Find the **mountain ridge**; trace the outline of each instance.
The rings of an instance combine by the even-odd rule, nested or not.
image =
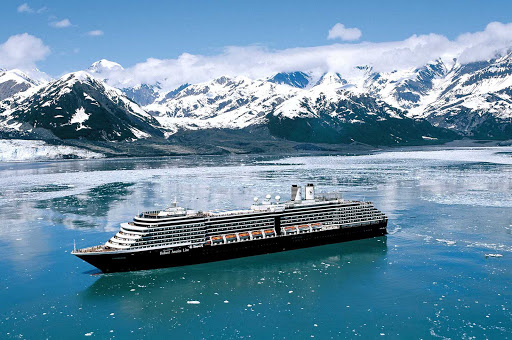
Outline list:
[[[81,139],[95,141],[116,141],[157,140],[165,144],[173,135],[202,130],[250,131],[250,127],[264,127],[276,138],[303,143],[394,145],[425,144],[438,143],[463,137],[502,140],[512,139],[512,53],[484,62],[461,64],[456,60],[449,61],[437,59],[420,67],[389,72],[377,72],[370,66],[364,65],[356,67],[353,72],[345,75],[335,72],[328,72],[316,77],[305,71],[280,72],[266,78],[254,79],[244,76],[222,76],[202,83],[184,84],[174,89],[164,89],[159,83],[117,88],[108,85],[110,73],[124,71],[120,64],[103,59],[94,63],[84,71],[73,72],[58,79],[43,83],[31,80],[27,75],[19,76],[13,84],[7,76],[2,82],[2,74],[18,74],[14,70],[0,71],[0,96],[4,87],[4,98],[0,98],[0,128],[3,136],[18,135],[62,139]]]

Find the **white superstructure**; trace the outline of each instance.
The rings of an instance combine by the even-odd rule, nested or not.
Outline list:
[[[213,246],[235,242],[241,242],[306,233],[318,232],[332,229],[349,228],[368,224],[379,223],[386,219],[385,215],[376,209],[371,202],[352,201],[344,200],[340,194],[326,194],[315,197],[314,184],[306,184],[304,199],[301,194],[301,188],[296,185],[292,186],[290,201],[281,202],[278,195],[273,202],[269,194],[262,200],[255,198],[251,209],[220,212],[199,212],[180,207],[174,202],[171,207],[164,210],[144,212],[136,216],[133,222],[121,224],[120,231],[103,246],[83,249],[86,251],[141,251],[160,248],[164,251],[179,251],[198,247]]]

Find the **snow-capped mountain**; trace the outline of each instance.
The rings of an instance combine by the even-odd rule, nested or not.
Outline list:
[[[486,138],[507,139],[512,138],[512,53],[500,58],[487,62],[481,62],[462,65],[457,65],[448,75],[448,80],[435,100],[428,105],[423,112],[423,116],[434,125],[456,130],[468,136],[478,138]]]
[[[152,85],[145,84],[141,84],[133,87],[122,88],[121,91],[129,98],[140,105],[145,106],[153,103],[159,97],[161,89],[159,85],[160,84]]]
[[[454,60],[435,60],[422,67],[377,73],[371,66],[360,66],[346,74],[327,72],[322,75],[298,71],[287,73],[283,72],[261,79],[251,79],[245,76],[221,77],[203,83],[185,84],[171,91],[163,89],[159,83],[139,85],[117,89],[107,85],[109,75],[115,74],[118,84],[124,69],[120,64],[106,60],[100,60],[84,71],[71,73],[51,82],[41,83],[16,70],[0,72],[0,127],[0,131],[21,131],[49,138],[101,140],[129,140],[168,136],[178,132],[214,129],[248,131],[253,127],[264,127],[272,136],[302,142],[391,144],[414,143],[448,140],[464,136],[483,139],[512,139],[512,53],[501,58],[470,64],[461,64]]]
[[[424,121],[418,121],[407,117],[403,111],[384,102],[364,94],[356,94],[347,89],[348,83],[339,73],[325,73],[313,86],[301,87],[294,84],[277,84],[273,81],[261,80],[254,80],[244,77],[220,77],[209,82],[187,86],[158,102],[145,106],[146,110],[154,115],[161,125],[173,132],[180,130],[217,129],[242,129],[251,126],[267,126],[273,134],[279,137],[304,142],[350,143],[355,141],[378,144],[390,144],[416,142],[454,137]],[[294,79],[280,74],[279,79]]]
[[[424,119],[439,127],[452,130],[463,136],[497,139],[512,139],[510,122],[512,109],[512,54],[490,61],[462,65],[453,60],[438,59],[422,67],[378,73],[368,66],[361,66],[346,76],[333,72],[327,72],[316,81],[305,72],[279,73],[266,79],[254,80],[243,77],[223,77],[204,83],[191,85],[183,89],[173,91],[166,96],[157,98],[154,103],[145,106],[163,125],[173,131],[181,129],[228,128],[244,128],[251,125],[264,124],[270,111],[275,115],[291,118],[312,118],[308,107],[320,98],[335,106],[339,103],[355,96],[367,96],[383,102],[404,112],[404,118]]]
[[[436,128],[424,120],[413,119],[406,116],[405,112],[371,96],[354,94],[344,89],[337,89],[337,98],[332,95],[328,96],[321,92],[316,92],[316,94],[303,96],[300,100],[293,98],[293,106],[289,102],[279,107],[268,118],[268,127],[273,135],[287,139],[302,142],[307,142],[343,144],[358,142],[374,145],[391,145],[428,142],[439,140],[450,140],[457,138],[456,134],[447,130]]]
[[[220,77],[209,82],[186,86],[182,86],[180,91],[165,95],[164,99],[152,104],[145,106],[146,110],[154,115],[161,125],[167,127],[172,131],[176,131],[181,128],[190,129],[220,128],[235,129],[242,128],[253,125],[259,125],[264,123],[267,115],[275,107],[296,94],[299,89],[290,86],[277,84],[262,80],[252,80],[246,77]]]
[[[439,59],[420,68],[382,73],[372,72],[371,68],[365,68],[363,84],[358,86],[368,93],[384,100],[391,105],[409,111],[410,116],[421,115],[425,107],[438,97],[439,93],[439,89],[444,84],[445,78],[449,71],[449,67],[441,60]]]
[[[25,73],[21,71],[16,69],[10,70],[0,70],[0,101],[12,96],[18,93],[25,91],[30,88],[36,86],[40,84],[40,82],[32,79]]]
[[[142,106],[150,104],[154,102],[158,98],[161,91],[159,84],[141,84],[131,87],[125,87],[119,86],[120,90],[129,98],[133,101]],[[102,59],[95,62],[88,67],[85,71],[95,77],[108,83],[109,81],[109,77],[114,73],[123,71],[124,69],[120,64],[106,59]]]
[[[304,88],[309,85],[311,80],[311,76],[303,72],[298,71],[298,72],[285,73],[285,72],[278,73],[267,80],[277,84],[283,84],[293,86],[293,87]]]
[[[20,94],[3,101],[3,111],[1,115],[3,128],[26,131],[55,138],[70,139],[104,140],[108,141],[119,140],[131,140],[163,135],[158,127],[158,122],[135,103],[130,100],[119,90],[111,87],[86,72],[80,71],[64,75],[56,80]]]
[[[93,63],[86,71],[90,73],[94,74],[99,78],[113,71],[121,71],[125,69],[118,63],[110,61],[106,59],[102,59],[98,61]]]

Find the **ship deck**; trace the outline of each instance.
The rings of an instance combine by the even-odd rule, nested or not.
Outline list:
[[[118,251],[115,249],[107,247],[104,245],[95,245],[97,246],[86,247],[88,248],[74,249],[72,252],[72,254],[81,254],[90,253],[105,252]]]

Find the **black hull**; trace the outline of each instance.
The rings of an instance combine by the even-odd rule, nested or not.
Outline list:
[[[212,246],[205,246],[178,253],[161,254],[162,249],[151,250],[127,253],[112,253],[108,252],[96,253],[75,253],[76,256],[96,267],[105,273],[142,270],[189,265],[271,253],[328,244],[381,236],[386,234],[387,220],[379,223],[349,228],[338,229],[284,236]]]

